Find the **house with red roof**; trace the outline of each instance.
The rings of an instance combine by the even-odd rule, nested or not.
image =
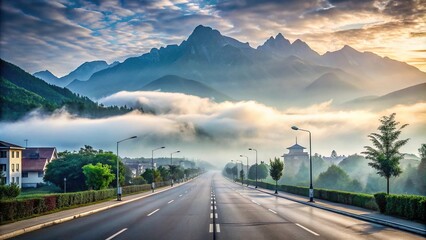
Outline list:
[[[22,160],[22,187],[31,187],[35,188],[40,183],[45,183],[43,179],[47,164],[54,160],[58,158],[57,151],[55,147],[28,147],[23,151]]]

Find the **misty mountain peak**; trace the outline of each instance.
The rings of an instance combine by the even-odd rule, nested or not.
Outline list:
[[[202,25],[198,25],[191,34],[188,39],[188,42],[202,42],[206,41],[210,39],[211,40],[216,39],[222,37],[222,36],[218,30],[215,30],[210,27],[207,27]]]
[[[359,53],[357,50],[348,45],[344,45],[344,47],[339,51],[342,51],[346,53]]]
[[[261,46],[259,46],[259,49],[265,48],[280,49],[286,49],[290,47],[291,46],[290,41],[285,38],[280,32],[275,38],[272,36]]]

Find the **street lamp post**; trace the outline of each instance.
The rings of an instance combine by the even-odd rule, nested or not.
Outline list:
[[[248,177],[249,171],[249,167],[248,156],[242,155],[239,156],[241,157],[245,157],[247,160],[247,168],[246,166],[247,172],[247,177],[246,175],[247,182],[247,186],[249,186]]]
[[[171,163],[169,164],[173,165],[172,158],[173,160],[173,154],[178,153],[180,153],[179,149],[178,151],[172,152],[170,155],[170,159]]]
[[[154,192],[155,184],[154,166],[154,151],[161,149],[163,149],[166,147],[162,146],[164,147],[160,147],[152,150],[152,185],[151,183],[152,192]]]
[[[67,179],[68,178],[64,177],[64,193],[66,193],[66,183]]]
[[[117,167],[116,171],[117,187],[117,201],[121,201],[121,189],[119,183],[119,163],[120,159],[119,154],[119,143],[123,142],[124,141],[137,138],[137,136],[133,136],[119,141],[117,143],[117,150],[116,148],[117,156]]]
[[[258,186],[257,182],[258,180],[258,169],[257,156],[257,150],[253,148],[250,148],[247,150],[254,151],[256,152],[256,166],[255,170],[256,174],[255,173],[256,177],[255,175],[256,180],[255,183],[255,188],[259,187]]]
[[[312,151],[311,136],[311,132],[308,130],[302,129],[295,126],[290,127],[294,130],[299,131],[297,130],[307,132],[309,133],[309,145],[310,151],[309,155],[310,165],[310,185],[309,194],[310,202],[314,202],[313,197],[313,192],[312,175]]]
[[[240,162],[242,167],[241,171],[242,170],[244,173],[243,168],[243,162],[240,160],[235,160],[236,162]],[[238,174],[240,174],[240,172],[238,170],[238,163],[237,165],[237,173],[238,171],[237,177],[238,179]],[[241,182],[242,184],[243,186],[243,178]]]

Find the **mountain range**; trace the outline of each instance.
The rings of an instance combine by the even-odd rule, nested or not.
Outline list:
[[[188,93],[205,96],[195,89],[187,90],[190,85],[206,85],[210,89],[208,97],[215,98],[213,92],[238,100],[247,100],[252,99],[278,107],[289,105],[306,104],[332,99],[339,104],[358,98],[371,95],[381,95],[426,82],[426,74],[413,66],[368,52],[360,52],[347,45],[341,49],[321,55],[310,48],[308,44],[298,39],[292,43],[281,34],[266,40],[264,44],[256,48],[232,38],[223,35],[217,30],[199,24],[190,36],[179,45],[169,45],[158,49],[154,48],[149,52],[137,57],[131,57],[120,63],[87,74],[83,77],[70,77],[66,79],[76,78],[66,87],[75,92],[96,99],[124,90],[130,91],[141,90],[157,90]],[[47,81],[53,77],[46,71],[44,76],[39,76]],[[185,84],[178,83],[185,78]],[[175,76],[172,78],[168,77],[164,80],[164,76]]]
[[[75,80],[86,81],[92,76],[92,74],[108,68],[116,66],[119,62],[115,62],[109,65],[106,61],[93,61],[89,62],[84,63],[68,74],[60,78],[57,77],[48,70],[40,71],[32,75],[43,80],[51,84],[56,85],[62,87],[66,86]]]

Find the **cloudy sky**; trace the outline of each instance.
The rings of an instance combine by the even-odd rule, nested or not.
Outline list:
[[[1,2],[1,15],[0,56],[32,73],[41,70],[48,69],[58,76],[63,76],[84,62],[101,59],[110,62],[140,55],[155,47],[179,43],[188,37],[194,28],[200,24],[218,29],[222,34],[230,36],[256,47],[264,42],[267,38],[280,32],[291,41],[300,38],[321,54],[340,49],[343,45],[347,44],[361,51],[372,51],[382,56],[386,56],[406,62],[426,72],[426,6],[422,0],[359,0],[355,1],[335,0],[237,0],[233,1],[219,0],[160,0],[156,1],[142,0],[98,1],[72,0],[43,1],[14,0]]]
[[[99,100],[106,105],[124,105],[142,108],[155,114],[144,114],[133,112],[125,115],[99,119],[90,119],[73,116],[62,110],[50,116],[44,116],[34,113],[24,119],[14,122],[0,122],[0,129],[3,138],[10,142],[24,145],[24,139],[29,139],[29,146],[56,146],[60,151],[69,150],[77,150],[85,144],[100,149],[115,151],[116,141],[135,135],[137,139],[120,144],[120,152],[125,156],[150,158],[152,149],[166,145],[166,149],[156,152],[157,157],[169,157],[171,152],[178,150],[182,151],[180,157],[207,160],[219,166],[233,159],[240,159],[239,154],[248,155],[251,163],[255,160],[254,153],[247,150],[251,147],[257,149],[259,154],[259,161],[267,161],[288,152],[287,148],[294,144],[297,136],[299,144],[309,147],[308,133],[290,130],[290,126],[295,125],[312,131],[312,151],[329,157],[333,149],[340,155],[359,154],[364,150],[363,146],[370,145],[367,135],[377,129],[380,117],[396,112],[398,121],[410,124],[401,134],[401,138],[410,138],[408,144],[401,149],[402,152],[418,154],[417,150],[425,140],[426,124],[426,102],[405,106],[401,105],[379,111],[367,110],[334,110],[328,101],[304,108],[291,108],[280,110],[252,101],[214,103],[208,99],[176,93],[146,92],[120,92]]]

